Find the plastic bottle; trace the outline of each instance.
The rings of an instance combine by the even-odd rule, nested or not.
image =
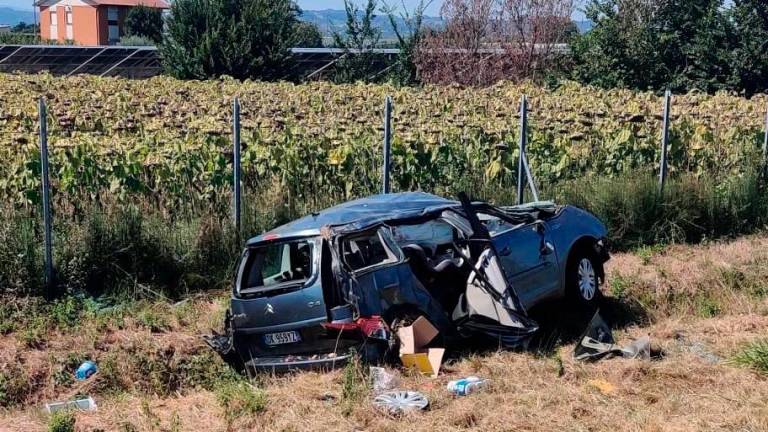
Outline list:
[[[475,392],[485,387],[488,381],[475,376],[472,376],[458,380],[450,381],[447,386],[448,390],[458,396],[465,396]]]

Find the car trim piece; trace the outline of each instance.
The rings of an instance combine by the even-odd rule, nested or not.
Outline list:
[[[328,322],[328,318],[324,316],[322,317],[282,324],[262,327],[236,327],[234,332],[246,334],[271,333],[283,331],[288,331],[321,324]]]

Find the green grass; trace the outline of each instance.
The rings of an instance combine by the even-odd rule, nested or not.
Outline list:
[[[768,375],[768,340],[759,340],[751,343],[746,346],[738,353],[734,356],[732,360],[734,364],[751,369],[761,374]]]
[[[76,420],[73,413],[68,410],[63,410],[52,414],[48,422],[48,432],[75,432],[75,426]]]
[[[350,358],[343,370],[341,388],[342,388],[341,399],[343,406],[342,411],[345,416],[349,416],[355,406],[366,397],[370,390],[369,378],[358,354],[354,352],[351,352]]]
[[[242,235],[233,230],[228,207],[220,196],[207,207],[203,206],[173,214],[147,200],[121,202],[105,201],[76,208],[61,202],[57,206],[54,249],[58,294],[85,292],[95,296],[106,295],[123,300],[170,298],[179,299],[191,292],[228,286],[244,239],[338,201],[322,193],[308,201],[265,186],[246,195]],[[663,194],[659,193],[656,179],[648,174],[631,173],[609,179],[588,177],[542,186],[542,198],[575,205],[592,212],[607,225],[613,250],[636,250],[645,264],[649,263],[665,243],[691,243],[754,232],[768,227],[768,194],[756,175],[746,174],[719,180],[685,174],[670,178]],[[43,293],[41,231],[38,210],[0,207],[0,216],[6,221],[0,228],[0,293],[20,295]],[[448,195],[467,188],[475,195],[501,205],[513,204],[514,189],[494,184],[457,185],[438,191]],[[57,327],[74,325],[74,305],[59,304],[52,319]],[[0,332],[8,332],[10,327],[0,307]],[[153,322],[149,326],[161,331]]]
[[[217,401],[221,407],[223,414],[229,428],[238,420],[250,417],[264,410],[267,404],[267,396],[264,391],[255,387],[248,381],[241,379],[226,381],[218,386],[215,391]]]
[[[136,317],[138,323],[152,332],[155,333],[165,332],[171,328],[168,317],[161,313],[147,308],[140,311]]]

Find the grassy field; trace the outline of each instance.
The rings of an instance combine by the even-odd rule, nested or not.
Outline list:
[[[269,430],[292,431],[316,430],[427,431],[443,430],[706,431],[763,431],[768,429],[768,351],[765,338],[768,322],[768,238],[765,234],[693,246],[648,247],[615,255],[609,264],[603,315],[613,324],[615,335],[620,344],[647,334],[664,357],[651,361],[613,359],[594,364],[577,363],[571,357],[575,337],[584,324],[565,320],[564,304],[532,312],[545,328],[534,350],[521,352],[487,351],[452,354],[437,380],[403,371],[403,387],[424,392],[431,400],[430,410],[401,418],[388,417],[370,407],[370,391],[362,364],[327,373],[308,372],[281,376],[261,375],[248,382],[232,374],[203,344],[198,335],[219,326],[226,303],[226,292],[193,296],[183,302],[147,301],[108,308],[90,301],[71,298],[50,305],[36,304],[30,299],[11,298],[2,303],[0,347],[0,429],[11,431],[45,430],[54,422],[67,423],[60,418],[52,419],[41,412],[42,403],[88,393],[98,401],[98,412],[74,414],[76,430],[165,431],[200,430]],[[447,381],[473,373],[491,380],[489,389],[463,398],[450,397],[444,388]],[[71,375],[77,364],[88,357],[97,361],[101,371],[84,385],[73,382]]]

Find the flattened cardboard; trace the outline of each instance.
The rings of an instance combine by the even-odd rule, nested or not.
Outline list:
[[[429,348],[426,352],[422,352],[413,354],[401,354],[400,357],[401,361],[405,367],[410,368],[416,367],[422,374],[431,376],[432,378],[437,377],[441,366],[442,359],[444,355],[445,349],[441,348]]]
[[[425,317],[420,317],[410,326],[401,328],[397,331],[400,342],[400,358],[403,365],[409,368],[414,367],[418,369],[422,374],[437,377],[440,369],[445,350],[442,348],[424,348],[440,333]]]

